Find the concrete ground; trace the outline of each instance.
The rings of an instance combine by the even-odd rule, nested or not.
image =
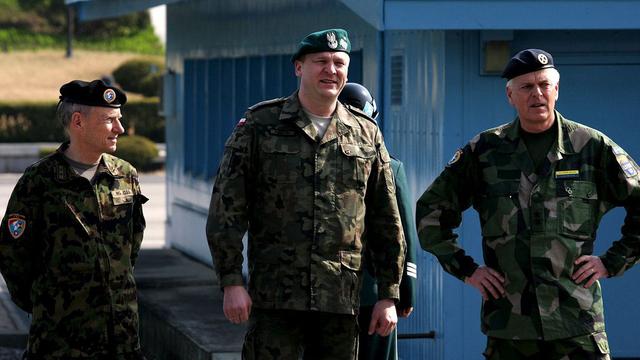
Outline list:
[[[222,297],[213,269],[188,258],[179,252],[165,247],[166,202],[164,173],[140,174],[141,191],[150,199],[144,206],[147,228],[135,272],[138,288],[141,327],[140,331],[143,347],[150,360],[179,359],[198,360],[225,360],[240,359],[240,353],[245,327],[230,324],[222,315]],[[0,360],[18,360],[25,346],[29,320],[27,314],[16,308],[11,301],[5,283],[0,281]],[[0,212],[4,214],[9,197],[20,174],[0,174]]]

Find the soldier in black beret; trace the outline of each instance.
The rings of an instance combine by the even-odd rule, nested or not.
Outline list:
[[[79,80],[75,80],[63,85],[60,89],[60,101],[63,102],[79,104],[90,106],[94,106],[115,108],[119,108],[127,102],[127,96],[123,91],[116,87],[107,85],[103,80],[94,80],[90,82]]]
[[[526,49],[515,54],[504,69],[507,98],[518,114],[512,122],[481,132],[455,153],[445,168],[418,201],[416,209],[419,236],[422,247],[436,256],[446,271],[478,290],[482,296],[482,330],[487,336],[486,358],[491,360],[506,359],[520,360],[531,359],[606,360],[610,358],[604,319],[602,294],[599,282],[609,277],[621,275],[640,261],[640,178],[637,164],[625,151],[603,133],[566,118],[556,109],[560,76],[551,54],[541,49]],[[480,218],[484,265],[479,264],[459,245],[454,229],[459,226],[464,211],[473,205]],[[604,254],[594,255],[594,244],[599,221],[605,213],[617,206],[624,207],[627,213],[619,240],[614,242]]]
[[[121,110],[127,99],[124,92],[99,80],[88,82],[76,80],[61,86],[57,115],[69,139],[56,151],[27,168],[13,190],[0,230],[0,269],[10,291],[12,299],[21,309],[33,315],[25,358],[31,360],[87,359],[102,360],[143,360],[138,333],[138,310],[133,270],[145,227],[142,205],[147,200],[141,193],[136,169],[127,162],[109,154],[115,152],[119,136],[124,133]]]

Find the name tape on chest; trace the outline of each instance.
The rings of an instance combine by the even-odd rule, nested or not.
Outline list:
[[[580,174],[580,170],[561,170],[555,172],[555,178],[558,179],[572,179],[579,178]]]
[[[134,193],[131,189],[118,189],[116,190],[112,190],[111,193],[113,199],[114,205],[119,205],[123,204],[130,203],[133,201],[133,197]]]

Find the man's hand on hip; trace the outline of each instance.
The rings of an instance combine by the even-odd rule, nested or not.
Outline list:
[[[472,275],[465,280],[466,283],[479,290],[484,300],[489,300],[489,294],[495,299],[499,299],[505,295],[504,285],[504,277],[499,273],[493,269],[486,266],[481,266],[476,269]]]
[[[236,286],[228,286],[224,287],[223,311],[226,318],[231,322],[235,324],[239,324],[248,320],[251,311],[252,301],[244,286],[234,285]]]
[[[609,275],[607,270],[599,257],[590,255],[584,255],[575,260],[574,265],[578,268],[573,272],[572,278],[576,284],[579,284],[586,280],[588,280],[583,286],[587,288],[591,287],[599,278],[607,278]]]

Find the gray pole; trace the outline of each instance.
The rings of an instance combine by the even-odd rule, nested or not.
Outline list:
[[[73,49],[72,45],[73,37],[73,6],[71,5],[67,5],[66,19],[67,21],[67,41],[66,58],[71,58],[73,55]]]

